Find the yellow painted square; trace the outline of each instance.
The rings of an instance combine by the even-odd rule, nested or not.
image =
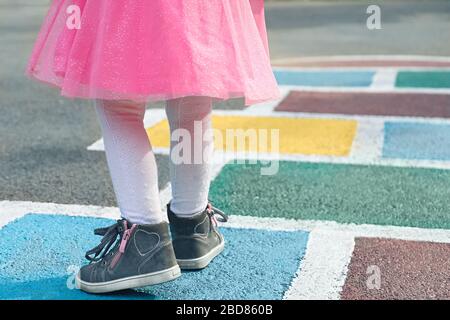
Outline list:
[[[215,136],[215,150],[226,150],[226,138],[227,130],[233,130],[240,129],[245,131],[249,129],[256,131],[256,136],[258,141],[260,140],[267,141],[267,149],[262,149],[257,146],[257,150],[249,150],[248,138],[242,151],[234,142],[234,148],[228,151],[236,152],[247,151],[272,152],[271,137],[271,129],[279,129],[279,153],[284,154],[293,155],[297,154],[308,155],[345,156],[350,153],[352,143],[356,133],[357,126],[357,122],[353,120],[329,119],[290,118],[280,117],[233,116],[232,116],[213,115],[213,127],[221,133],[223,139],[218,139]],[[164,120],[147,129],[148,136],[150,136],[153,147],[166,148],[170,146],[168,121]],[[264,136],[260,134],[258,130],[262,130],[267,132],[267,138],[264,140]]]

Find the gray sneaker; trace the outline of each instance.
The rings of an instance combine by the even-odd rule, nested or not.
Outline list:
[[[76,278],[77,288],[90,293],[102,293],[147,286],[169,281],[175,279],[181,275],[180,269],[177,263],[170,238],[168,224],[164,222],[152,225],[142,225],[130,224],[127,220],[123,219],[109,227],[97,229],[93,233],[104,237],[99,245],[86,253],[86,257],[91,263],[81,268]]]
[[[224,250],[224,238],[219,232],[216,219],[213,215],[217,214],[221,216],[220,222],[225,222],[229,219],[223,212],[213,206],[209,203],[203,212],[196,214],[191,217],[180,217],[170,211],[170,202],[167,206],[168,216],[170,223],[173,245],[175,252],[177,261],[181,269],[200,269],[204,268],[218,255]]]

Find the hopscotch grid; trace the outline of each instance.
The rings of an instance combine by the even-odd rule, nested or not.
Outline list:
[[[285,293],[283,299],[339,299],[341,290],[346,278],[347,270],[353,251],[355,237],[381,237],[406,240],[450,243],[450,231],[441,229],[427,229],[403,227],[345,224],[323,221],[292,220],[280,218],[269,218],[234,216],[225,227],[288,231],[297,231],[301,230],[310,232],[306,251],[298,270],[289,288]],[[227,159],[275,159],[298,161],[387,165],[392,166],[433,167],[450,169],[450,162],[444,161],[381,159],[383,141],[384,135],[378,134],[386,121],[441,123],[450,123],[450,119],[442,118],[433,118],[331,114],[280,112],[275,111],[276,106],[286,98],[291,91],[350,92],[395,93],[450,94],[450,89],[396,88],[395,82],[398,71],[435,71],[450,70],[450,68],[426,67],[377,67],[373,68],[353,67],[334,67],[317,69],[305,67],[289,68],[292,72],[303,71],[307,72],[360,71],[375,71],[371,87],[328,87],[306,86],[280,86],[282,94],[281,98],[271,102],[254,105],[242,110],[214,110],[214,115],[231,116],[249,116],[285,118],[328,119],[359,120],[358,130],[353,143],[350,157],[294,155],[252,154],[245,153],[237,154],[217,153]],[[144,121],[147,127],[164,120],[164,110],[154,111]],[[161,204],[163,208],[170,199],[171,190],[170,182],[161,192]],[[369,137],[375,138],[374,150],[363,150],[361,142]],[[218,161],[213,170],[213,177],[217,176],[227,161]],[[89,150],[101,150],[103,143],[101,139],[87,148]],[[107,208],[115,214],[99,214],[103,217],[118,217],[120,213],[117,208]],[[154,148],[155,153],[169,154],[169,148]],[[289,69],[277,66],[273,71],[284,71]],[[371,125],[375,125],[371,133],[367,133]],[[22,215],[17,213],[10,216],[17,217]],[[330,257],[330,252],[338,253]],[[4,223],[0,219],[0,228]],[[100,216],[97,212],[94,216]]]
[[[243,110],[214,110],[212,115],[223,116],[232,116],[249,117],[256,116],[260,117],[289,118],[296,119],[300,118],[311,119],[331,119],[354,120],[361,121],[367,119],[373,120],[377,119],[387,121],[420,122],[443,124],[450,124],[450,118],[430,117],[387,116],[379,115],[361,115],[330,113],[289,112],[283,111],[276,111],[275,109],[288,95],[292,91],[336,92],[371,93],[376,93],[380,94],[387,93],[394,93],[407,94],[411,93],[434,94],[450,94],[450,89],[415,89],[401,88],[391,89],[384,87],[373,86],[365,88],[318,87],[298,86],[280,86],[283,97],[272,102],[253,105]],[[146,128],[153,126],[165,120],[165,113],[164,109],[153,109],[149,112],[145,113],[144,124]],[[90,151],[104,151],[103,139],[101,138],[96,141],[86,148]],[[167,153],[164,148],[161,152],[165,154]]]
[[[352,142],[352,147],[349,155],[345,156],[335,156],[308,154],[290,154],[268,153],[240,152],[227,152],[219,150],[215,151],[215,162],[225,162],[233,160],[266,161],[292,161],[318,163],[370,165],[401,167],[429,168],[446,170],[450,169],[450,161],[442,160],[405,159],[385,158],[382,157],[382,150],[384,135],[382,128],[386,122],[416,123],[441,124],[450,125],[450,118],[409,117],[366,115],[324,114],[293,112],[279,112],[266,108],[265,112],[260,112],[257,116],[257,108],[248,111],[224,110],[215,110],[213,115],[224,116],[255,117],[262,118],[266,117],[275,118],[341,120],[346,121],[350,120],[358,122],[357,132]],[[158,122],[164,120],[164,110],[160,110],[154,118],[150,113],[147,118],[146,123],[150,125]],[[88,147],[88,150],[95,151],[104,151],[103,139],[100,139]],[[171,149],[161,147],[153,147],[154,154],[169,155]],[[367,140],[371,140],[374,143],[366,144]]]
[[[394,226],[345,224],[329,221],[300,220],[281,218],[268,218],[249,216],[231,216],[227,224],[219,223],[223,227],[287,231],[309,231],[309,237],[306,252],[290,285],[282,299],[339,299],[341,291],[346,279],[348,265],[350,262],[356,237],[369,237],[431,242],[438,243],[450,243],[450,230],[444,229],[430,229]],[[9,223],[29,214],[61,215],[117,219],[121,216],[118,207],[105,207],[90,205],[80,205],[45,203],[26,201],[11,201],[5,200],[0,202],[0,229]],[[330,252],[335,253],[330,256]]]

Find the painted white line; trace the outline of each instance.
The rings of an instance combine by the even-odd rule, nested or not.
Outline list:
[[[396,87],[391,89],[379,88],[369,86],[365,87],[337,87],[315,86],[303,86],[291,85],[287,86],[283,85],[283,86],[295,91],[302,91],[321,92],[326,93],[330,92],[335,93],[405,93],[436,94],[443,94],[447,95],[450,94],[450,88],[398,88]]]
[[[377,147],[378,143],[373,147],[369,147],[358,150],[357,144],[352,150],[355,156],[343,157],[312,155],[291,155],[287,154],[253,153],[244,153],[228,154],[228,157],[235,161],[253,161],[253,163],[266,161],[291,161],[298,162],[321,163],[338,164],[361,165],[371,165],[386,166],[410,168],[429,168],[446,170],[450,169],[450,161],[424,160],[394,159],[376,157],[381,151],[381,147]],[[364,154],[365,149],[368,153]]]
[[[284,64],[300,62],[338,62],[342,61],[346,62],[351,61],[407,61],[430,62],[450,62],[450,56],[437,56],[415,55],[347,55],[341,56],[337,55],[335,56],[320,56],[300,57],[273,59],[271,64]]]
[[[434,229],[385,225],[353,224],[345,224],[332,221],[304,220],[300,220],[281,218],[272,218],[249,216],[240,216],[232,215],[227,223],[220,225],[224,227],[261,229],[279,231],[296,231],[300,230],[313,232],[314,231],[326,230],[326,232],[339,232],[356,237],[365,237],[388,238],[403,240],[432,242],[445,243],[450,243],[450,229]]]
[[[351,151],[349,158],[353,161],[362,164],[374,163],[382,158],[382,152],[384,136],[384,122],[382,121],[370,119],[364,119],[358,122],[357,132],[353,142]]]
[[[348,268],[354,247],[354,239],[351,235],[340,232],[334,232],[331,230],[324,229],[319,231],[317,230],[310,233],[308,241],[306,253],[302,261],[295,277],[283,298],[286,300],[338,300],[346,278]]]
[[[0,229],[9,223],[15,220],[20,218],[25,214],[26,214],[27,209],[22,205],[24,203],[20,202],[0,201]],[[33,207],[31,202],[28,203],[28,208],[32,208]]]
[[[327,232],[342,232],[357,237],[377,237],[419,241],[425,241],[446,243],[450,243],[450,230],[446,229],[434,229],[410,227],[402,227],[396,226],[343,224],[331,221],[300,220],[281,218],[268,218],[249,216],[242,216],[232,215],[226,224],[220,224],[224,227],[261,229],[284,231],[294,231],[301,230],[308,231],[327,230]],[[57,214],[73,216],[83,216],[116,219],[120,217],[120,213],[119,208],[90,205],[64,204],[48,203],[25,201],[11,201],[5,200],[0,202],[0,219],[2,226],[12,220],[22,216],[28,213],[49,214]]]
[[[87,150],[92,151],[104,151],[104,145],[102,137],[101,139],[100,139],[96,141],[92,144],[87,147]]]
[[[375,89],[379,89],[392,90],[395,88],[395,84],[397,76],[397,70],[395,69],[387,68],[382,70],[378,70],[375,74],[372,83],[371,88]]]
[[[279,88],[281,95],[279,99],[268,102],[253,105],[248,107],[241,111],[241,114],[247,115],[260,116],[266,114],[271,114],[275,111],[274,110],[279,103],[281,103],[290,92],[290,88],[281,86]]]
[[[425,160],[401,159],[379,158],[375,158],[377,150],[381,153],[381,148],[374,147],[366,157],[360,150],[357,154],[358,157],[343,157],[325,156],[303,155],[278,155],[274,156],[269,154],[262,154],[254,155],[253,159],[263,161],[271,161],[271,160],[303,162],[318,163],[343,164],[356,165],[367,165],[384,166],[408,168],[425,168],[446,170],[450,169],[450,161]],[[247,156],[246,160],[252,160],[252,156]],[[366,149],[370,151],[370,148]]]
[[[315,231],[326,230],[326,232],[339,232],[350,235],[354,237],[368,237],[387,238],[403,240],[420,241],[444,243],[450,243],[450,229],[437,229],[412,227],[358,224],[343,224],[332,221],[300,220],[281,218],[272,218],[249,216],[242,216],[232,215],[227,223],[219,225],[224,227],[239,228],[244,228],[285,231]],[[5,200],[0,202],[0,222],[2,226],[11,221],[28,213],[49,214],[57,214],[73,216],[83,216],[116,219],[120,217],[120,213],[119,208],[90,205],[62,204],[25,201],[11,201]]]
[[[300,220],[281,218],[265,218],[250,216],[242,216],[232,215],[229,222],[223,225],[226,227],[245,227],[249,228],[286,231],[292,231],[301,230],[312,231],[318,229],[324,229],[351,233],[355,236],[382,237],[410,240],[423,241],[433,241],[437,242],[450,243],[450,230],[446,229],[436,229],[409,227],[358,224],[343,224],[332,221],[304,220]],[[22,201],[14,201],[4,200],[0,202],[0,213],[1,221],[12,220],[6,216],[22,216],[27,213],[58,214],[74,216],[83,216],[98,217],[114,219],[120,217],[120,210],[116,207],[109,207],[92,205],[62,204],[42,202]]]
[[[281,71],[304,72],[308,73],[313,72],[325,72],[323,73],[332,72],[381,72],[389,70],[394,70],[397,72],[403,72],[416,71],[423,72],[446,71],[450,71],[450,66],[440,67],[442,66],[422,66],[424,67],[416,66],[331,66],[329,67],[325,66],[321,67],[298,66],[274,66],[272,71]]]
[[[450,124],[450,118],[426,117],[416,117],[394,116],[372,115],[361,115],[329,113],[317,113],[299,112],[277,111],[266,111],[256,115],[243,112],[239,110],[216,110],[213,114],[217,116],[228,116],[251,117],[256,117],[261,118],[265,117],[276,118],[305,119],[320,119],[333,120],[337,119],[348,120],[353,120],[361,122],[366,121],[375,121],[384,122],[388,121],[403,122],[433,123],[432,124]]]
[[[361,122],[366,121],[375,121],[384,122],[388,121],[403,122],[432,123],[433,124],[450,124],[450,118],[426,117],[417,117],[395,116],[373,115],[361,115],[330,113],[319,113],[297,112],[280,111],[262,112],[257,116],[236,110],[216,110],[213,115],[220,116],[229,116],[250,117],[265,118],[263,117],[278,118],[301,119],[320,119],[333,120],[337,119],[344,120],[353,120]]]
[[[379,121],[384,122],[388,121],[403,122],[415,122],[420,123],[443,124],[450,124],[450,118],[426,117],[414,117],[394,116],[372,115],[355,115],[331,113],[316,113],[296,112],[278,111],[271,114],[269,114],[263,116],[278,118],[306,119],[327,119],[331,120],[338,119],[346,120],[365,121]],[[225,111],[220,111],[219,115],[225,115]]]
[[[120,218],[120,210],[116,207],[106,207],[91,205],[61,204],[24,201],[11,201],[5,200],[0,202],[0,228],[12,221],[22,217],[28,213],[47,214],[59,214],[73,216],[82,216],[115,219]]]

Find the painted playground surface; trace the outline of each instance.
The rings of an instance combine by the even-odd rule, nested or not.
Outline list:
[[[215,143],[221,160],[215,163],[210,197],[215,205],[232,216],[222,229],[227,242],[225,251],[205,270],[185,273],[176,281],[152,287],[105,295],[89,295],[74,289],[73,278],[76,268],[84,263],[84,252],[100,241],[91,231],[96,227],[106,225],[119,216],[118,208],[87,205],[0,200],[0,299],[450,299],[450,59],[423,57],[348,57],[319,59],[296,59],[274,62],[274,70],[283,94],[280,100],[237,110],[214,110],[214,127],[221,131],[231,128],[280,129],[279,151],[257,150],[244,156],[248,159],[279,160],[278,174],[261,176],[262,162],[237,164],[221,152],[223,145]],[[168,128],[162,109],[155,109],[145,117],[146,127],[156,153],[168,154]],[[103,152],[102,137],[96,137],[97,141],[86,147],[89,152]],[[170,199],[170,184],[161,190],[163,205]]]

